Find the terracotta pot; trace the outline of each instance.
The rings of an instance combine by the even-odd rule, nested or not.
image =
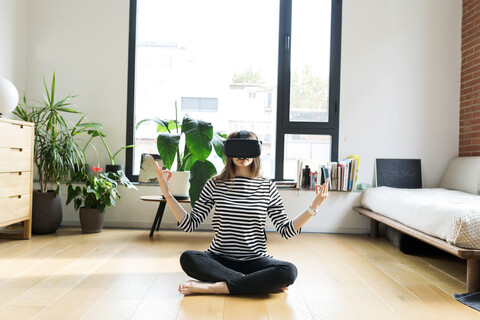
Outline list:
[[[33,193],[32,216],[32,233],[37,234],[46,234],[55,232],[61,224],[63,217],[63,212],[60,194],[57,195],[55,191],[50,190],[44,193],[34,189]]]
[[[86,209],[85,207],[80,207],[80,220],[82,231],[82,233],[97,233],[102,232],[103,229],[105,212],[101,213],[95,208]]]

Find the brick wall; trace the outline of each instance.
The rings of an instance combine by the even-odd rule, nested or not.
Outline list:
[[[480,0],[463,0],[462,35],[462,54],[461,77],[460,108],[459,156],[480,156]]]

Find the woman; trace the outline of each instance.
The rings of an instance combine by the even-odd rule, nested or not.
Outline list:
[[[243,294],[270,293],[284,290],[296,280],[298,270],[292,263],[278,260],[267,255],[265,229],[266,216],[268,216],[280,234],[287,239],[300,233],[300,228],[316,213],[317,209],[328,195],[327,182],[323,185],[310,206],[302,213],[292,220],[286,215],[283,203],[274,183],[268,179],[260,177],[260,158],[227,158],[225,167],[221,173],[208,181],[202,191],[191,212],[186,212],[169,192],[169,174],[166,179],[164,174],[170,172],[157,166],[157,176],[162,193],[181,228],[188,232],[195,230],[215,206],[215,211],[212,222],[215,233],[209,248],[204,252],[190,250],[183,253],[180,259],[181,265],[186,274],[199,281],[188,281],[179,285],[179,292],[185,295],[192,294]],[[226,139],[235,139],[240,137],[240,132],[234,132]],[[248,132],[248,139],[258,139],[254,132]]]

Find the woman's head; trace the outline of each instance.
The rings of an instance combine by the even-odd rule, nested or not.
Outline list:
[[[239,169],[244,167],[248,168],[249,176],[252,178],[260,176],[260,157],[242,159],[238,158],[226,157],[225,166],[223,171],[216,177],[221,180],[226,180],[234,178]],[[240,131],[236,131],[231,133],[227,136],[227,140],[232,139],[240,138]],[[257,135],[253,132],[247,130],[247,139],[258,140]]]

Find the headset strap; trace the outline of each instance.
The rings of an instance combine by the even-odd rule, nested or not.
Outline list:
[[[245,130],[241,130],[240,133],[240,137],[238,138],[243,139],[247,139],[248,137],[248,132]]]

